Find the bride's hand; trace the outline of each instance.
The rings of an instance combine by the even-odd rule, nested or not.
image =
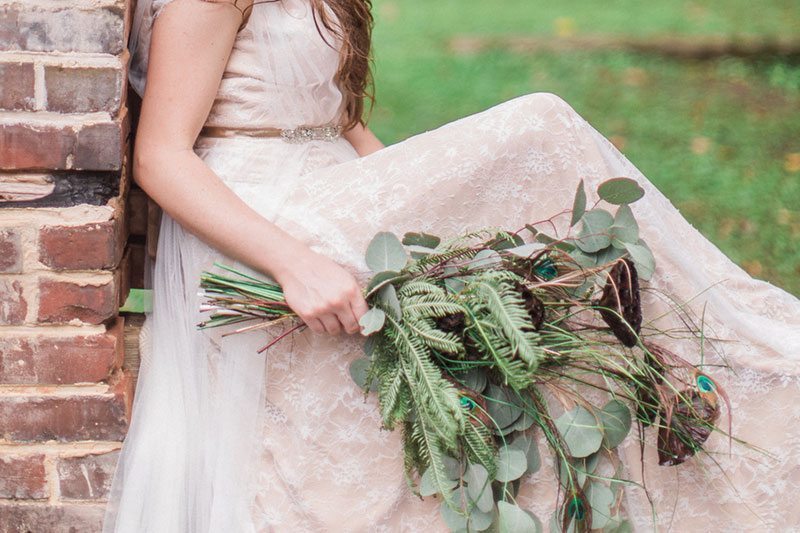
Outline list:
[[[276,273],[275,278],[282,288],[288,305],[314,332],[338,335],[343,330],[350,334],[360,331],[358,321],[368,308],[361,289],[353,275],[337,263],[309,249],[300,254],[293,254],[290,264],[281,275]]]

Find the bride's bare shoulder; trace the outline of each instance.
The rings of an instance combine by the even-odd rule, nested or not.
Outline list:
[[[230,4],[241,12],[242,16],[242,21],[239,27],[240,30],[246,25],[251,13],[254,2],[254,0],[202,0],[205,1],[215,3],[221,3]]]

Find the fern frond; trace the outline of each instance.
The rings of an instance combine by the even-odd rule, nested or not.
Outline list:
[[[380,409],[384,427],[390,430],[394,429],[395,423],[399,420],[396,416],[399,402],[400,401],[403,387],[407,386],[405,382],[405,377],[400,367],[399,363],[395,361],[393,366],[389,367],[379,376],[380,382],[379,391],[378,389]]]
[[[464,447],[469,457],[470,462],[482,464],[486,468],[490,475],[491,480],[496,472],[496,451],[494,445],[494,440],[490,430],[482,424],[473,424],[469,423],[465,429],[463,438]]]
[[[441,377],[441,372],[431,359],[429,348],[391,316],[387,315],[387,334],[392,338],[400,358],[400,363],[415,403],[420,408],[419,418],[428,418],[438,434],[448,443],[455,442],[458,431],[462,429],[464,424],[464,417],[457,392],[453,386]]]
[[[424,278],[419,278],[405,283],[398,289],[397,293],[399,298],[410,297],[408,296],[427,294],[443,294],[444,292],[442,288],[434,283],[434,282]]]
[[[463,345],[458,336],[451,332],[445,332],[437,329],[430,319],[420,319],[416,320],[409,320],[406,322],[410,330],[424,343],[431,348],[445,353],[456,354],[463,353],[464,349]]]
[[[539,335],[534,329],[529,315],[520,297],[510,284],[503,282],[493,282],[482,278],[470,284],[470,292],[475,295],[476,302],[478,307],[484,307],[489,313],[490,319],[497,324],[514,352],[529,365],[530,370],[535,370],[540,362],[544,357],[544,351],[538,343]]]

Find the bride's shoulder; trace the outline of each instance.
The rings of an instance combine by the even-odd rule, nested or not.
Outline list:
[[[253,8],[254,0],[194,0],[199,1],[222,4],[228,4],[237,9],[241,13],[242,21],[239,27],[240,31],[247,23]],[[175,0],[153,0],[152,8],[157,15],[164,6],[174,1]]]

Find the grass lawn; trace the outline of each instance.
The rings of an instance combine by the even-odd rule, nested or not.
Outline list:
[[[515,53],[503,50],[455,54],[449,49],[449,39],[460,36],[557,35],[710,35],[784,37],[800,34],[800,14],[795,0],[745,1],[691,1],[663,0],[656,5],[629,0],[606,2],[576,0],[549,3],[526,0],[375,0],[376,27],[375,34],[377,104],[370,125],[385,142],[394,142],[525,93],[543,91],[558,93],[605,136],[610,137],[634,164],[671,199],[689,221],[753,275],[800,295],[800,65],[773,59],[745,60],[685,61],[622,52],[588,51],[553,53]]]

